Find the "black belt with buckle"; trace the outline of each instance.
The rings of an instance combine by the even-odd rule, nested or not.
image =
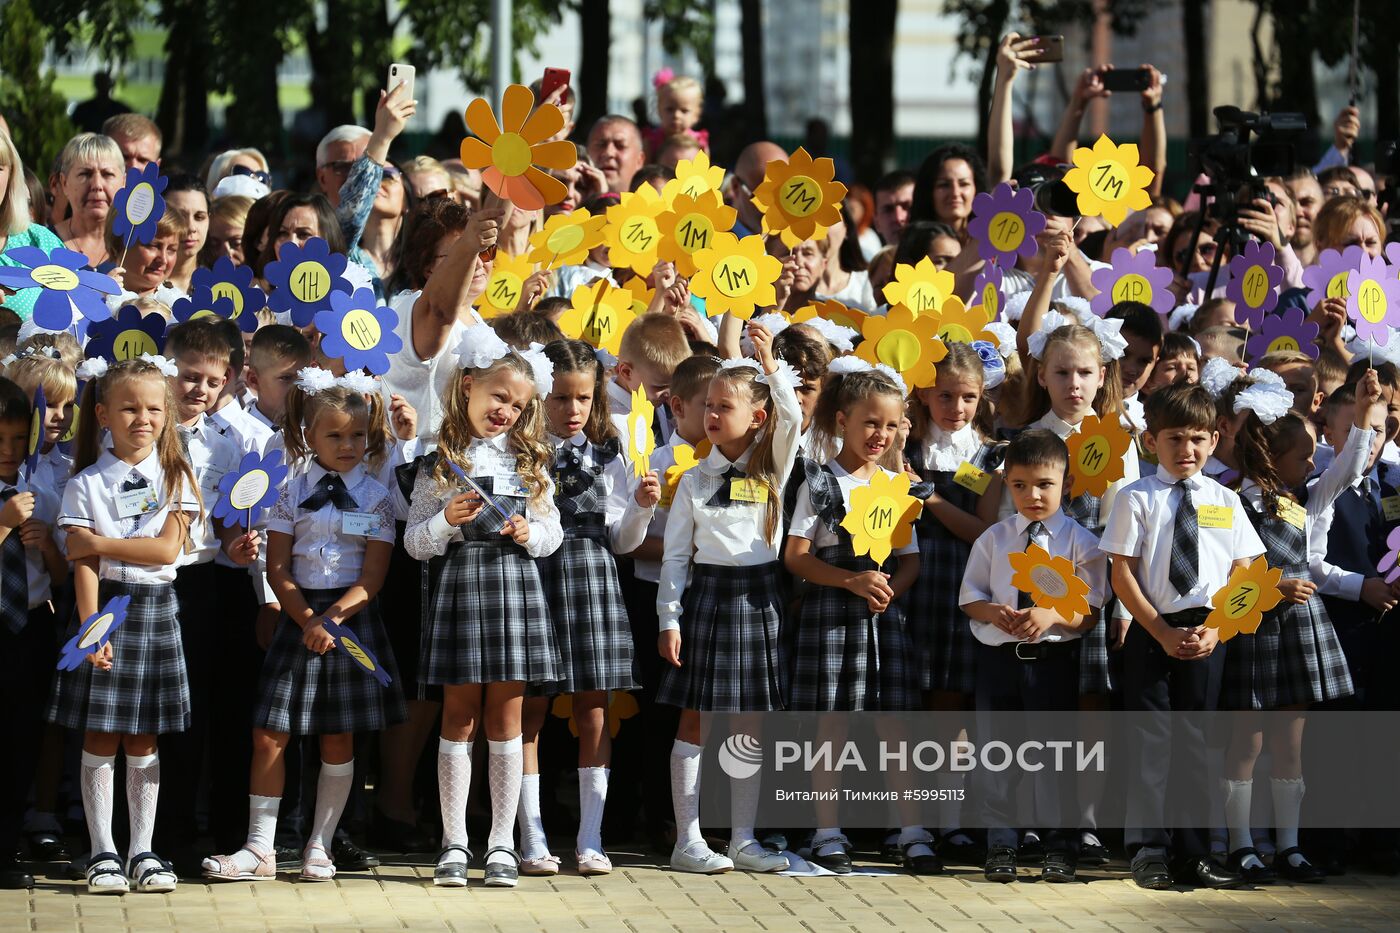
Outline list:
[[[1012,651],[1017,659],[1024,661],[1031,661],[1044,659],[1068,651],[1077,645],[1077,639],[1055,641],[1048,641],[1032,643],[1024,642],[1006,642],[1003,647]]]

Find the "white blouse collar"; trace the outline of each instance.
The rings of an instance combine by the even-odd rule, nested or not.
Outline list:
[[[981,447],[981,440],[971,422],[951,433],[931,422],[922,444],[925,468],[932,470],[955,470],[964,462],[969,460]]]
[[[118,459],[110,449],[104,450],[98,459],[97,464],[102,479],[108,486],[113,486],[125,478],[133,470],[151,483],[161,478],[162,472],[154,444],[143,460],[134,465]]]

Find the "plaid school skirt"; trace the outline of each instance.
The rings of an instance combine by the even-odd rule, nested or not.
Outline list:
[[[449,685],[521,681],[536,684],[561,680],[559,653],[536,562],[510,540],[472,540],[450,546],[444,566],[431,597],[429,617],[425,621],[424,651],[420,667],[420,679],[427,684]]]
[[[703,712],[748,712],[782,710],[785,706],[783,677],[786,667],[780,636],[781,621],[779,566],[777,562],[754,566],[693,565],[691,579],[684,594],[680,630],[682,636],[680,668],[665,665],[655,702]]]
[[[111,634],[112,670],[101,671],[85,660],[73,671],[58,671],[47,716],[51,722],[73,730],[126,735],[175,733],[188,729],[190,718],[190,695],[177,613],[178,605],[172,584],[135,584],[102,579],[99,589],[98,607],[117,596],[131,595],[124,622]],[[81,620],[74,620],[67,637],[77,633]]]
[[[910,644],[909,664],[916,688],[923,691],[973,692],[976,684],[977,642],[971,631],[968,619],[959,608],[958,597],[972,547],[939,525],[926,534],[923,529],[933,523],[921,524],[919,533],[920,573],[902,601]]]
[[[586,691],[631,690],[640,688],[634,673],[631,631],[614,558],[603,541],[589,533],[567,534],[556,553],[538,562],[541,581],[550,609],[550,618],[559,651],[559,680],[528,688],[527,695],[548,695]]]
[[[378,660],[392,681],[385,688],[338,646],[318,656],[303,645],[303,630],[286,613],[281,616],[261,671],[253,720],[253,727],[297,735],[328,735],[379,730],[406,719],[406,710],[394,656],[380,618],[377,601],[372,599],[366,608],[343,623]],[[301,593],[314,613],[324,613],[346,590],[303,589]]]
[[[918,687],[908,660],[913,656],[902,609],[896,601],[883,613],[871,613],[865,599],[839,587],[815,586],[804,597],[791,641],[793,654],[788,708],[792,710],[833,711],[898,710],[921,708]],[[855,557],[848,536],[843,533],[839,544],[818,549],[815,557],[833,566],[856,573],[880,569],[870,557]]]

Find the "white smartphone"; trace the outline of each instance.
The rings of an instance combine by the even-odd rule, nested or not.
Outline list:
[[[414,85],[416,70],[414,66],[400,63],[391,63],[388,73],[388,80],[385,86],[385,90],[390,93],[401,83],[405,84],[406,100],[414,100]]]

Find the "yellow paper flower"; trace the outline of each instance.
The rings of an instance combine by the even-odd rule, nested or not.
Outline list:
[[[619,350],[622,333],[635,317],[631,305],[630,293],[611,287],[606,279],[600,279],[590,284],[577,286],[571,296],[571,307],[563,312],[557,322],[561,331],[570,339],[582,339],[598,349],[603,349],[616,356]]]
[[[883,564],[894,549],[908,545],[911,539],[913,523],[923,503],[909,493],[910,478],[907,472],[891,475],[881,470],[876,472],[869,484],[853,488],[850,495],[850,507],[840,526],[852,535],[852,547],[856,556],[868,555],[878,564]]]
[[[1213,609],[1204,622],[1206,626],[1217,630],[1220,639],[1223,643],[1239,633],[1253,634],[1262,622],[1263,614],[1275,608],[1284,598],[1278,587],[1282,574],[1282,568],[1270,568],[1262,554],[1246,567],[1236,568],[1231,574],[1225,586],[1216,591],[1212,598]]]
[[[762,223],[763,233],[779,233],[784,243],[792,248],[802,241],[825,238],[828,228],[841,221],[841,205],[848,189],[834,179],[834,160],[824,157],[813,160],[804,148],[799,147],[790,160],[772,160],[767,163],[764,179],[753,192],[752,199],[763,213]]]
[[[896,265],[894,280],[884,286],[884,297],[891,306],[902,305],[916,314],[936,312],[954,292],[955,286],[954,276],[950,271],[937,269],[926,256],[915,265],[901,264]]]
[[[1077,576],[1075,567],[1069,559],[1061,556],[1052,557],[1040,546],[1032,544],[1026,551],[1010,551],[1008,558],[1013,570],[1012,584],[1016,589],[1029,595],[1035,606],[1053,610],[1068,623],[1076,614],[1085,615],[1091,610],[1086,597],[1090,590],[1088,583]]]
[[[937,335],[946,343],[963,343],[968,344],[978,340],[989,341],[995,345],[999,343],[995,335],[986,329],[987,319],[981,307],[967,309],[960,297],[952,296],[945,300],[940,308],[938,316],[939,321]]]
[[[1112,225],[1120,224],[1130,210],[1141,210],[1150,206],[1151,199],[1147,189],[1154,177],[1154,172],[1141,164],[1137,144],[1115,145],[1107,136],[1101,135],[1092,148],[1080,147],[1071,155],[1074,166],[1064,176],[1064,183],[1077,194],[1080,213],[1085,216],[1101,216]]]
[[[529,258],[522,256],[517,257],[498,251],[484,290],[474,305],[482,317],[488,320],[497,316],[515,312],[525,280],[534,270],[534,265]]]
[[[655,447],[652,425],[655,414],[654,405],[648,400],[643,387],[639,386],[631,395],[631,409],[626,419],[627,431],[627,451],[632,465],[633,475],[637,477],[645,475],[649,470],[649,458]]]
[[[689,444],[678,443],[673,446],[674,464],[666,469],[662,482],[660,503],[661,508],[669,508],[673,499],[681,477],[707,456],[713,446],[706,438],[693,448]]]
[[[873,364],[882,363],[891,367],[900,373],[909,389],[931,386],[935,384],[935,364],[948,354],[946,346],[937,336],[938,319],[931,315],[917,315],[902,305],[895,305],[886,316],[871,315],[865,318],[861,331],[864,340],[856,349],[857,356]]]
[[[713,319],[726,311],[744,319],[751,318],[756,308],[776,305],[775,283],[782,271],[782,263],[765,252],[762,236],[752,235],[739,240],[733,233],[716,233],[711,247],[697,251],[694,255],[697,270],[690,283],[692,293],[706,300],[706,314]]]
[[[622,290],[629,296],[630,306],[635,316],[639,316],[647,312],[655,293],[655,289],[647,285],[646,279],[641,276],[633,276],[622,286]]]
[[[696,196],[679,194],[657,218],[657,225],[662,237],[658,259],[674,262],[679,275],[689,278],[695,274],[694,252],[712,245],[716,233],[730,231],[737,217],[737,211],[725,205],[717,191],[705,191]]]
[[[637,191],[622,194],[620,204],[608,208],[606,214],[605,241],[609,248],[610,263],[615,268],[630,268],[639,275],[646,276],[651,274],[656,263],[661,239],[657,218],[665,206],[660,196],[651,185],[642,185]]]
[[[544,263],[542,269],[551,270],[567,265],[581,265],[587,258],[588,252],[603,244],[606,217],[602,215],[593,216],[585,209],[581,208],[567,214],[556,214],[548,218],[543,229],[532,234],[529,239],[531,250],[529,258],[532,263]]]
[[[545,142],[565,125],[559,107],[545,103],[532,110],[535,97],[528,87],[512,84],[505,91],[502,103],[502,120],[499,126],[489,103],[483,98],[474,99],[467,108],[465,116],[467,127],[474,135],[464,139],[459,150],[464,167],[482,170],[483,181],[490,190],[523,210],[537,210],[563,200],[568,192],[564,184],[535,166],[563,171],[573,167],[577,161],[577,147],[567,140]]]
[[[611,691],[607,713],[607,724],[610,736],[616,738],[622,722],[637,715],[639,708],[637,701],[633,695],[624,691]],[[579,734],[577,723],[573,715],[572,694],[561,694],[555,698],[551,706],[551,712],[555,717],[567,720],[570,731],[576,738]]]
[[[1095,415],[1085,416],[1078,430],[1066,440],[1070,457],[1071,495],[1077,496],[1087,494],[1102,497],[1109,485],[1124,477],[1123,457],[1132,445],[1132,436],[1122,426],[1115,413],[1103,419]]]
[[[724,177],[724,169],[719,166],[712,166],[707,153],[702,150],[692,159],[679,161],[676,166],[675,177],[663,186],[662,199],[666,205],[670,206],[678,195],[696,197],[709,190],[719,193]]]

